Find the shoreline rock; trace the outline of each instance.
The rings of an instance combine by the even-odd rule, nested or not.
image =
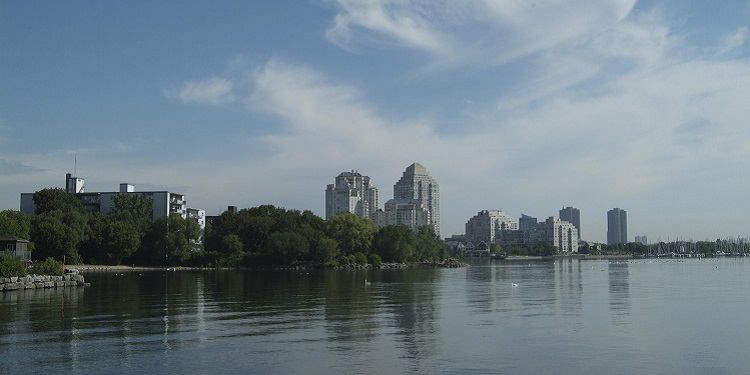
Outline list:
[[[69,272],[61,276],[37,275],[30,275],[19,277],[0,278],[0,291],[9,291],[33,289],[62,288],[83,286],[83,287],[91,285],[85,282],[84,276],[73,272]]]
[[[360,265],[362,264],[347,264],[337,267],[339,269],[402,269],[409,268],[430,267],[453,268],[465,267],[469,265],[453,258],[450,258],[443,261],[426,261],[402,263],[394,263],[384,262],[377,266],[370,264]]]

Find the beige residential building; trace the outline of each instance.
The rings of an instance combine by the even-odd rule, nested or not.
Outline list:
[[[483,210],[469,220],[465,225],[466,235],[466,239],[474,243],[484,242],[489,243],[496,243],[501,231],[517,231],[519,227],[518,221],[500,210]]]
[[[336,177],[334,184],[327,185],[325,196],[326,212],[326,220],[338,213],[345,212],[350,212],[363,217],[369,218],[375,221],[375,213],[378,208],[378,190],[371,183],[370,177],[364,176],[356,171],[343,172]]]
[[[440,209],[439,204],[440,200],[439,187],[438,183],[434,180],[427,169],[418,163],[414,163],[406,168],[398,182],[394,185],[393,202],[387,203],[385,209],[385,213],[386,217],[396,217],[397,224],[404,224],[416,231],[422,225],[431,225],[436,234],[440,235]],[[389,213],[388,208],[400,207],[401,213]],[[423,210],[427,211],[426,224],[419,224],[424,218]],[[408,214],[405,211],[409,209],[410,206],[414,211]]]
[[[550,217],[543,222],[538,223],[531,235],[531,242],[546,242],[551,244],[556,247],[559,254],[574,253],[578,253],[578,236],[576,227],[572,223],[562,220],[557,217]]]

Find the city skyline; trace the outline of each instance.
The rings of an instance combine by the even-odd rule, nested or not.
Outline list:
[[[125,3],[72,3],[41,0],[5,2],[0,18],[0,180],[0,209],[19,209],[19,194],[59,186],[59,176],[68,172],[86,179],[87,191],[104,191],[126,180],[145,190],[165,189],[191,196],[191,204],[217,215],[228,205],[253,207],[264,204],[310,211],[326,217],[321,191],[339,171],[362,169],[382,189],[398,179],[404,166],[419,160],[440,184],[440,228],[443,238],[463,232],[466,220],[482,209],[500,209],[515,217],[526,214],[543,219],[556,214],[561,202],[579,209],[583,239],[605,243],[607,226],[604,213],[612,207],[627,207],[631,219],[628,230],[655,241],[676,238],[703,240],[749,235],[750,202],[741,189],[750,182],[740,171],[750,162],[747,95],[750,88],[750,3],[730,0],[716,4],[698,1],[634,0],[512,2],[487,0],[465,3],[446,0],[424,1],[355,0],[199,3],[130,1]]]
[[[377,187],[371,184],[370,176],[364,176],[355,169],[350,172],[342,172],[335,179],[335,184],[329,184],[325,190],[326,220],[335,213],[329,213],[329,193],[343,187],[341,183],[352,184],[347,192],[357,192],[357,198],[350,202],[350,212],[369,218],[379,226],[386,225],[384,216],[378,217],[378,213],[382,214],[385,207],[381,207],[377,204],[379,200]],[[627,240],[627,212],[619,207],[607,211],[607,241],[604,242],[583,238],[577,233],[577,239],[589,242],[596,242],[609,244],[623,242],[619,240],[624,237],[624,242],[638,242],[649,244],[647,236],[636,235],[632,241]],[[414,183],[428,182],[428,186],[434,185],[438,186],[427,169],[417,163],[413,163],[406,169],[401,178],[394,186],[394,194],[399,190],[401,198],[388,201],[407,200],[421,201],[419,199],[403,198],[407,193],[417,196],[421,194]],[[539,222],[537,218],[522,214],[518,218],[509,216],[501,210],[487,209],[480,211],[478,215],[499,215],[510,220],[507,229],[514,229],[529,230]],[[49,188],[60,188],[70,193],[83,194],[117,194],[117,192],[92,192],[83,188],[85,179],[68,173],[65,177],[64,186],[53,186]],[[567,206],[560,210],[558,216],[553,215],[548,219],[558,219],[569,223],[578,231],[575,222],[580,216],[580,210],[574,207]],[[31,215],[34,211],[32,198],[33,192],[21,193],[19,209],[12,209]],[[150,194],[154,191],[136,191],[133,185],[129,183],[119,183],[119,193],[126,192],[141,194]],[[464,232],[452,234],[470,236],[469,224],[479,216],[476,215],[466,220]],[[611,235],[617,239],[610,243],[610,229],[612,225],[619,226],[618,233]],[[691,241],[695,238],[681,238],[677,237],[673,240]],[[200,215],[205,216],[206,212],[202,209],[188,208],[193,211],[203,211]],[[229,210],[238,210],[237,206],[229,205]],[[736,238],[731,236],[716,239],[726,240]],[[524,221],[531,221],[531,226],[523,225]],[[219,215],[228,209],[223,209],[214,214]],[[659,238],[657,242],[670,241]],[[363,215],[364,212],[371,212],[371,215]],[[337,212],[343,212],[348,210],[342,209]],[[414,179],[415,175],[419,175],[418,179]],[[159,193],[169,193],[164,190]],[[371,206],[372,201],[377,203]],[[366,206],[367,210],[361,211]]]

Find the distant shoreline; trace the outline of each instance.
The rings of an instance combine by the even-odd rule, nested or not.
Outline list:
[[[509,261],[530,260],[546,260],[569,259],[599,260],[604,259],[630,259],[634,256],[629,254],[611,255],[603,255],[581,254],[575,254],[573,255],[565,255],[543,256],[527,256],[513,255],[500,259],[496,259],[491,257],[475,258],[470,258],[468,259],[484,260],[482,259],[491,260],[505,260]]]
[[[381,266],[377,267],[369,264],[365,265],[347,264],[332,268],[326,268],[321,265],[317,264],[274,266],[242,267],[178,267],[149,266],[105,265],[69,265],[64,268],[69,269],[76,269],[79,273],[98,272],[115,272],[138,271],[179,271],[202,270],[286,270],[309,269],[402,269],[422,267],[432,267],[449,268],[466,267],[466,263],[450,258],[440,262],[426,262],[392,263],[384,262]]]

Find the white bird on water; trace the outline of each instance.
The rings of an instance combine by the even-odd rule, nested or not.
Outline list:
[[[513,288],[514,287],[518,286],[518,284],[516,283],[512,283]]]
[[[364,285],[367,286],[371,285],[371,284],[366,278],[364,281]]]

